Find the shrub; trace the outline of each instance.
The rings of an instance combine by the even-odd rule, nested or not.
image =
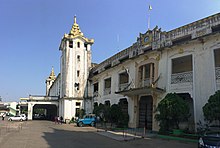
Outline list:
[[[156,120],[160,122],[159,127],[160,125],[160,132],[165,133],[172,130],[173,129],[179,129],[179,123],[182,121],[187,121],[190,115],[189,112],[189,107],[187,103],[180,97],[175,93],[168,93],[162,101],[160,101],[156,110],[158,112],[155,116]]]
[[[206,103],[203,107],[203,112],[205,119],[209,121],[210,122],[214,121],[218,121],[219,124],[220,122],[220,91],[219,89],[216,93],[215,91],[215,94],[210,96],[208,102],[209,103]]]

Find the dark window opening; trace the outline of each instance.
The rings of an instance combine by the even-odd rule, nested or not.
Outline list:
[[[105,84],[104,88],[111,88],[111,78],[107,78],[109,79],[105,79]]]
[[[76,102],[76,106],[80,106],[81,104],[81,102]]]
[[[220,67],[220,49],[215,49],[214,52],[215,63],[215,67]]]
[[[80,61],[80,55],[77,55],[77,60]]]
[[[85,42],[84,46],[86,49],[87,51],[87,44]]]
[[[219,25],[212,27],[212,32],[215,33],[220,32],[220,25]]]
[[[129,82],[129,76],[127,72],[125,72],[120,74],[119,75],[119,84],[124,84]]]
[[[69,48],[73,48],[73,41],[69,41]]]
[[[188,55],[190,56],[186,56],[178,58],[172,59],[172,74],[179,73],[187,72],[192,71],[192,55]]]
[[[77,47],[80,48],[80,42],[77,42]]]
[[[78,69],[77,73],[77,77],[81,76],[80,75],[80,71]]]
[[[98,92],[99,89],[98,84],[99,83],[95,83],[93,86],[94,88],[94,92]]]

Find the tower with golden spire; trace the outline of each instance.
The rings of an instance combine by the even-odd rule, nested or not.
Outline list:
[[[56,78],[54,71],[54,70],[53,66],[50,74],[48,78],[47,77],[45,84],[46,82],[46,96],[50,95],[49,94],[49,90]]]
[[[61,68],[60,76],[61,78],[60,101],[59,100],[60,106],[60,116],[63,116],[64,118],[68,118],[70,119],[75,116],[76,108],[83,108],[83,102],[85,94],[87,91],[86,87],[89,74],[89,71],[91,67],[91,47],[94,42],[95,41],[84,36],[84,35],[80,29],[80,27],[77,23],[77,20],[75,15],[74,17],[74,21],[71,29],[68,34],[64,34],[63,38],[62,38],[59,50],[62,52],[60,64]],[[71,104],[81,104],[77,106],[73,106],[67,107]]]

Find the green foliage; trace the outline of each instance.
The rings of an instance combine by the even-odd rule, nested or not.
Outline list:
[[[206,103],[203,107],[203,112],[205,119],[209,121],[210,122],[214,121],[216,120],[220,122],[220,90],[219,90],[215,92],[215,94],[210,96],[208,102],[209,103]]]
[[[156,120],[160,122],[160,132],[167,132],[173,129],[179,129],[179,123],[182,121],[187,121],[190,115],[189,112],[189,107],[187,103],[180,97],[175,93],[170,93],[165,96],[165,97],[158,105],[157,109],[155,109],[159,112],[155,115]]]
[[[108,122],[110,118],[110,107],[107,105],[101,104],[100,102],[99,106],[95,106],[93,112],[95,115],[100,117],[101,121]]]
[[[94,108],[93,113],[100,117],[101,121],[114,123],[118,125],[119,127],[123,127],[128,125],[129,118],[128,114],[123,113],[121,108],[118,104],[114,104],[110,107],[107,105],[99,104],[99,106],[94,106]]]
[[[75,116],[80,118],[84,118],[83,117],[85,114],[85,110],[83,109],[79,109],[78,111],[77,109]]]
[[[118,106],[120,105],[114,104],[110,107],[110,114],[111,122],[115,123],[119,123],[119,120],[123,118],[122,116],[123,116],[121,108]]]

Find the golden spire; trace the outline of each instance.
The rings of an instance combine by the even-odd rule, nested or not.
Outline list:
[[[55,80],[56,78],[54,71],[54,70],[53,66],[50,74],[49,79]]]
[[[83,36],[83,34],[80,29],[79,26],[76,21],[76,14],[74,17],[74,23],[71,30],[70,31],[69,35],[77,36],[78,35]]]

